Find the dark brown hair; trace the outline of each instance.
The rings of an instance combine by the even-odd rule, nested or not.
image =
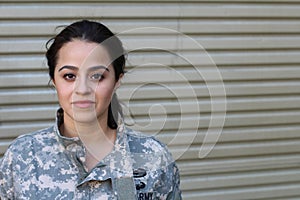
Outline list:
[[[48,66],[50,79],[54,80],[54,73],[58,58],[58,53],[62,46],[67,43],[75,39],[79,39],[85,41],[98,43],[104,46],[109,53],[112,60],[112,64],[115,72],[115,80],[118,81],[120,74],[124,74],[125,62],[125,53],[121,41],[104,25],[98,22],[91,21],[86,20],[78,21],[66,27],[58,34],[54,37],[49,40],[46,44],[47,50],[46,55]],[[118,113],[122,115],[122,110],[116,95],[115,93],[109,106],[108,117],[108,126],[113,129],[117,128]],[[52,44],[49,46],[50,42]]]

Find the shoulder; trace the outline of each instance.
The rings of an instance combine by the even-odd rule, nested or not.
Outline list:
[[[10,145],[6,151],[4,155],[0,161],[0,196],[6,199],[13,199],[14,191],[14,186],[15,180],[19,180],[26,174],[30,172],[28,171],[34,169],[33,165],[31,165],[34,158],[34,153],[39,151],[43,144],[48,141],[51,137],[50,135],[54,133],[52,126],[48,128],[44,129],[27,134],[22,135],[15,139]]]
[[[138,131],[133,130],[127,127],[126,128],[125,134],[126,133],[129,144],[133,146],[132,149],[132,151],[141,152],[139,151],[148,152],[160,152],[163,150],[167,150],[167,146],[158,140],[153,136],[150,136],[142,133]]]
[[[54,126],[52,126],[47,128],[32,132],[33,133],[24,134],[16,138],[9,146],[4,156],[4,158],[6,154],[9,154],[21,156],[27,153],[33,149],[31,148],[35,148],[37,149],[40,147],[44,146],[45,143],[51,143],[51,140],[54,140],[54,137],[50,137],[55,135],[54,130]]]
[[[155,161],[160,161],[168,165],[174,162],[173,158],[166,145],[157,139],[153,136],[146,135],[138,131],[133,130],[127,127],[126,126],[125,133],[126,133],[130,151],[134,156],[142,157],[146,156],[150,161],[152,157]]]
[[[55,137],[53,137],[55,134],[54,127],[50,127],[45,129],[22,135],[16,138],[10,145],[6,151],[4,155],[0,161],[0,170],[3,173],[9,174],[14,171],[13,167],[21,166],[24,168],[27,164],[32,162],[35,157],[35,153],[45,151],[50,152],[52,148],[53,150]]]

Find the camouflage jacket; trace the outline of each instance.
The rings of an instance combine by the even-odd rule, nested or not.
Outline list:
[[[60,135],[57,123],[54,126],[32,133],[18,137],[10,146],[0,162],[0,195],[1,199],[29,199],[33,200],[54,199],[73,199],[128,200],[132,199],[145,200],[167,199],[174,200],[181,200],[181,193],[179,187],[179,173],[176,165],[165,145],[164,145],[152,137],[142,135],[122,125],[117,129],[117,137],[113,151],[97,164],[92,170],[88,171],[84,165],[85,159],[85,150],[84,146],[79,138],[68,138]]]

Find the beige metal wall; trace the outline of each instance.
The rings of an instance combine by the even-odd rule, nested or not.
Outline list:
[[[57,103],[54,90],[48,87],[48,76],[44,57],[45,43],[54,33],[55,27],[82,18],[100,20],[110,27],[114,32],[131,31],[121,36],[124,43],[133,45],[130,50],[135,50],[129,54],[128,70],[134,69],[144,64],[147,65],[137,68],[143,72],[141,76],[130,74],[118,93],[124,101],[130,99],[130,106],[138,124],[142,126],[149,124],[150,114],[154,123],[143,129],[164,141],[175,155],[186,147],[190,146],[177,161],[181,171],[183,196],[187,200],[239,200],[244,199],[285,200],[300,199],[300,37],[300,1],[173,1],[142,1],[130,3],[126,1],[65,1],[50,0],[46,1],[6,1],[0,0],[0,122],[0,156],[15,136],[52,125]],[[130,30],[144,26],[168,28],[187,35],[203,45],[216,64],[223,78],[227,97],[227,112],[225,124],[221,135],[214,149],[204,158],[198,158],[199,150],[210,122],[211,112],[211,99],[206,82],[195,74],[194,68],[187,62],[174,56],[179,47],[188,58],[195,58],[197,64],[201,65],[199,50],[192,45],[186,45],[178,40],[178,33],[171,33],[162,29],[147,29],[153,31],[143,32]],[[167,70],[161,72],[162,65],[174,70],[187,79],[171,81]],[[139,46],[158,46],[162,49],[144,48],[136,51]],[[196,130],[197,134],[192,142],[187,140]],[[156,134],[159,125],[167,119],[160,132]],[[208,72],[213,69],[204,65],[200,68]],[[130,88],[138,89],[131,95],[127,95]],[[201,114],[197,113],[194,105],[200,105]],[[170,142],[180,131],[179,140]],[[200,124],[195,127],[194,119],[200,119]],[[188,122],[186,126],[180,127],[181,121]],[[223,103],[222,96],[215,98]],[[187,91],[192,85],[192,93]]]

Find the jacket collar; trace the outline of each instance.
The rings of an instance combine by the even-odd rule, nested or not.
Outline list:
[[[128,131],[124,124],[125,123],[119,123],[117,130],[117,135],[114,147],[112,151],[105,158],[99,162],[97,166],[108,166],[110,169],[111,175],[116,178],[121,177],[132,177],[132,163],[133,163],[130,151],[126,132]],[[75,137],[71,138],[63,136],[58,128],[63,124],[63,117],[64,113],[61,107],[57,112],[56,123],[54,127],[54,130],[57,136],[60,143],[67,149],[69,149],[68,146],[80,146],[84,149],[84,145],[80,138],[81,137]]]

